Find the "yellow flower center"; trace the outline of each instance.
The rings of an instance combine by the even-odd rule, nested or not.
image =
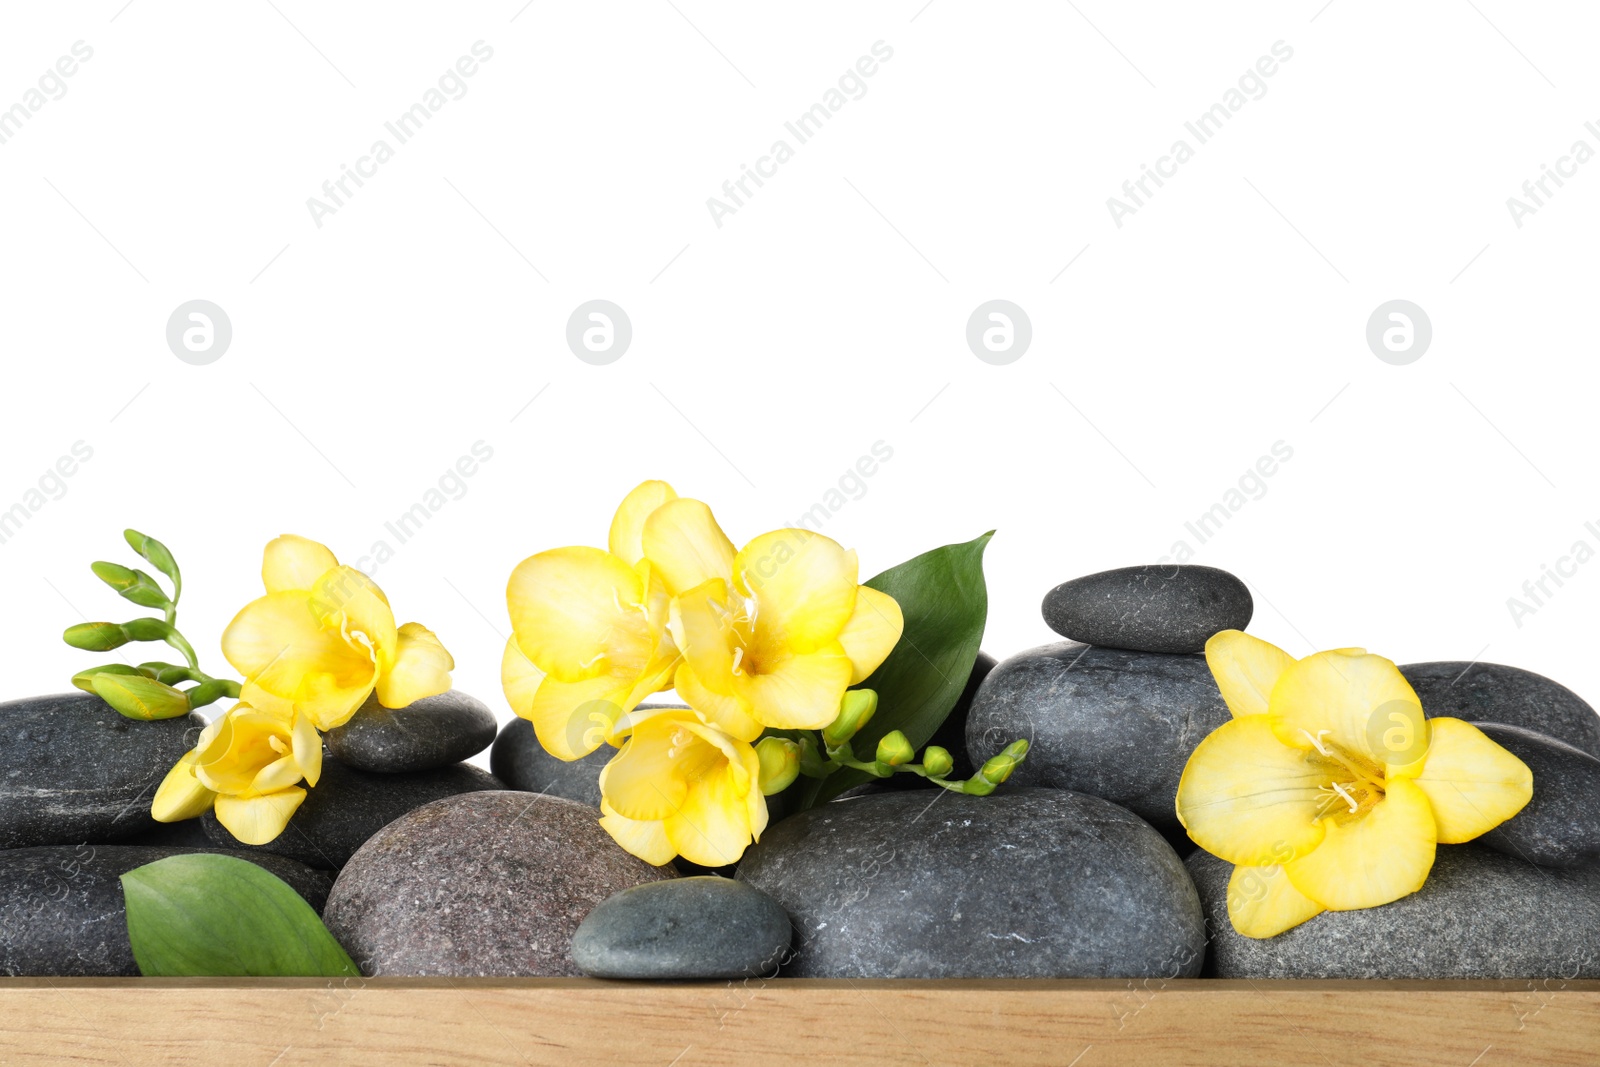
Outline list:
[[[1320,758],[1312,758],[1328,776],[1327,783],[1318,788],[1318,794],[1324,796],[1314,820],[1332,817],[1340,821],[1352,821],[1364,817],[1384,798],[1386,785],[1383,768],[1373,761],[1327,738],[1328,730],[1322,730],[1313,735],[1309,730],[1301,731]]]

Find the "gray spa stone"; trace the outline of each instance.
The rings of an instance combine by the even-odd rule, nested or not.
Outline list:
[[[586,916],[573,939],[572,956],[582,972],[594,977],[620,979],[731,979],[774,975],[788,953],[793,932],[788,915],[774,899],[746,883],[723,877],[701,876],[653,882],[626,889],[603,902]]]
[[[361,770],[387,773],[429,770],[461,762],[489,747],[495,738],[497,721],[488,706],[461,691],[454,690],[418,700],[402,709],[388,709],[379,704],[375,694],[344,724],[323,735],[329,752],[341,762]]]
[[[580,976],[572,955],[572,939],[582,920],[601,902],[627,888],[676,876],[670,868],[657,868],[624,852],[599,825],[594,809],[564,798],[506,790],[451,797],[421,807],[379,831],[353,856],[335,881],[324,915],[326,925],[368,976]]]
[[[1428,717],[1457,717],[1470,722],[1494,722],[1528,729],[1555,738],[1600,758],[1600,714],[1570,689],[1537,673],[1502,664],[1461,661],[1437,661],[1402,665],[1398,668],[1414,688]]]
[[[1578,867],[1600,863],[1600,761],[1566,743],[1518,727],[1482,722],[1474,724],[1493,740],[1523,761],[1533,773],[1533,796],[1518,814],[1476,839],[1479,843],[1518,858],[1547,867]]]
[[[1208,638],[1221,630],[1246,628],[1253,614],[1253,600],[1245,584],[1232,574],[1216,568],[1197,565],[1150,565],[1113,569],[1076,578],[1055,587],[1043,598],[1042,613],[1050,628],[1070,640],[1093,645],[1154,653],[1193,653],[1202,651]]]
[[[1202,656],[1134,652],[1062,642],[1025,651],[1001,662],[985,679],[976,696],[968,723],[968,751],[977,766],[1019,737],[1031,741],[1027,757],[1013,775],[1012,783],[1076,790],[1123,805],[1175,840],[1184,838],[1174,810],[1177,785],[1190,754],[1207,734],[1232,718]]]
[[[580,760],[567,762],[551,755],[542,748],[529,721],[515,717],[501,729],[491,752],[490,769],[508,788],[568,798],[598,809],[600,803],[599,772],[619,751],[606,743]],[[644,703],[635,710],[659,708],[688,708],[681,704]]]
[[[82,844],[25,848],[0,852],[0,974],[15,976],[135,976],[139,974],[127,933],[121,874],[170,856],[206,852],[245,858],[285,881],[315,909],[321,911],[332,883],[328,875],[282,857],[211,849]]]
[[[741,863],[737,878],[772,895],[791,915],[797,932],[793,959],[782,970],[787,976],[841,978],[936,978],[1193,977],[1199,974],[1206,944],[1198,897],[1179,857],[1150,825],[1112,803],[1068,790],[1004,788],[988,797],[910,792],[881,794],[821,805],[770,827]]]
[[[1432,871],[1421,891],[1379,908],[1323,913],[1271,939],[1249,939],[1235,932],[1227,916],[1226,893],[1232,865],[1201,850],[1186,860],[1205,908],[1215,977],[1239,979],[1327,978],[1332,979],[1571,979],[1600,977],[1600,868],[1555,871],[1470,843],[1439,846]]]
[[[125,718],[95,695],[78,692],[0,702],[0,848],[120,841],[154,830],[157,825],[148,812],[154,792],[173,764],[193,746],[206,721],[197,714],[149,722]]]

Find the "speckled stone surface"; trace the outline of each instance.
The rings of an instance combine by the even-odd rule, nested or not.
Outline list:
[[[593,977],[625,979],[725,979],[774,975],[788,954],[793,932],[787,913],[774,899],[748,884],[724,877],[702,876],[654,882],[624,890],[598,905],[582,922],[573,941],[573,957],[581,971]]]
[[[88,844],[41,847],[0,851],[0,974],[15,976],[135,976],[139,974],[126,931],[126,914],[120,876],[130,870],[174,855],[213,851],[249,860],[288,883],[315,908],[321,911],[330,888],[330,876],[285,858],[219,850]]]
[[[796,929],[793,960],[782,970],[787,976],[836,978],[1193,977],[1201,970],[1205,941],[1199,900],[1179,857],[1148,824],[1110,802],[1068,791],[1005,788],[988,797],[908,792],[873,795],[819,806],[769,828],[741,863],[738,878],[770,894],[789,912]]]
[[[549,754],[540,746],[531,723],[517,717],[502,727],[491,752],[491,770],[508,788],[567,798],[598,808],[600,802],[599,773],[618,752],[617,748],[605,744],[579,761],[563,761]],[[688,708],[681,704],[645,703],[638,706],[638,710],[657,708]]]
[[[1517,858],[1545,866],[1572,867],[1600,864],[1600,761],[1567,744],[1522,728],[1482,722],[1474,724],[1493,740],[1523,761],[1533,773],[1534,793],[1528,804],[1509,820],[1478,838],[1478,842]]]
[[[968,721],[968,748],[975,764],[980,764],[1016,738],[1028,738],[1032,747],[1012,778],[1013,783],[1075,790],[1113,801],[1133,811],[1170,837],[1183,838],[1175,813],[1176,788],[1190,753],[1207,734],[1231,718],[1203,657],[1133,652],[1063,642],[1028,650],[999,663],[980,687]]]
[[[1401,665],[1399,669],[1415,690],[1428,717],[1457,717],[1471,722],[1486,721],[1521,727],[1556,738],[1600,759],[1600,714],[1570,689],[1537,673],[1501,664],[1460,661],[1439,661]]]
[[[1232,865],[1200,850],[1186,860],[1205,907],[1216,978],[1461,979],[1600,978],[1600,869],[1558,870],[1542,868],[1472,843],[1438,846],[1435,864],[1422,890],[1398,901],[1371,909],[1324,913],[1271,939],[1250,939],[1235,933],[1227,916],[1226,893]]]
[[[413,809],[444,797],[484,790],[503,790],[503,785],[491,773],[465,763],[428,771],[392,774],[359,771],[335,760],[325,751],[321,777],[277,840],[255,847],[240,843],[208,812],[202,817],[206,832],[218,847],[283,855],[319,869],[339,869],[372,834]]]
[[[461,691],[452,691],[419,700],[401,709],[384,708],[373,694],[348,722],[324,734],[327,750],[342,763],[363,770],[388,773],[429,770],[465,761],[495,741],[496,721],[488,706]]]
[[[1084,576],[1059,584],[1045,596],[1041,611],[1050,628],[1072,641],[1106,647],[1156,653],[1193,653],[1203,651],[1207,639],[1223,629],[1245,629],[1253,615],[1253,600],[1245,584],[1227,571],[1200,565],[1151,565],[1113,569]]]
[[[676,876],[670,868],[657,868],[624,852],[598,824],[595,810],[574,801],[513,790],[450,797],[421,807],[380,831],[353,856],[336,881],[323,918],[366,975],[465,976],[579,976],[571,951],[572,937],[588,912],[621,889]]]
[[[93,694],[77,692],[0,702],[0,832],[0,848],[119,841],[156,828],[148,809],[155,790],[173,764],[193,745],[206,721],[198,715],[148,722],[125,718]]]

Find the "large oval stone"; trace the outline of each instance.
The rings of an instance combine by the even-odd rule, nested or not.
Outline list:
[[[375,694],[344,724],[323,735],[328,750],[338,761],[361,770],[386,773],[429,770],[462,762],[489,746],[495,739],[497,723],[493,714],[482,702],[462,692],[454,690],[418,700],[404,708],[392,709],[381,706]]]
[[[319,869],[340,869],[365,841],[385,825],[419,807],[444,797],[487,790],[503,790],[503,785],[489,772],[465,763],[428,771],[404,773],[381,773],[356,770],[333,759],[325,752],[321,776],[278,838],[259,847],[239,843],[210,811],[202,815],[206,832],[219,847],[283,855]]]
[[[1069,640],[1093,645],[1154,653],[1193,653],[1203,651],[1207,640],[1221,630],[1246,628],[1253,614],[1253,599],[1244,583],[1229,572],[1201,565],[1150,565],[1114,569],[1079,577],[1056,586],[1044,598],[1041,611],[1049,627]]]
[[[1573,867],[1600,863],[1600,761],[1568,744],[1528,730],[1494,723],[1475,723],[1478,728],[1525,763],[1533,774],[1533,796],[1518,814],[1479,837],[1476,841],[1512,856],[1544,866]]]
[[[1177,854],[1147,823],[1112,803],[1068,790],[1005,789],[988,797],[910,792],[880,794],[820,805],[770,828],[739,865],[738,878],[770,894],[788,911],[796,926],[795,956],[782,973],[797,977],[860,978],[938,978],[1193,977],[1203,963],[1205,936],[1198,898]]]
[[[1438,846],[1435,864],[1421,891],[1377,908],[1323,913],[1271,939],[1250,939],[1235,932],[1227,915],[1226,894],[1233,865],[1199,850],[1186,860],[1202,899],[1212,936],[1211,953],[1216,977],[1243,979],[1321,978],[1338,979],[1567,979],[1600,977],[1600,869],[1552,870],[1472,844]]]
[[[15,976],[135,976],[139,974],[127,933],[125,904],[120,876],[131,870],[174,855],[208,852],[246,858],[284,881],[320,912],[332,884],[328,875],[282,857],[209,849],[82,844],[0,850],[0,974]]]
[[[1060,642],[1025,651],[999,663],[979,688],[968,722],[968,750],[977,766],[1018,737],[1031,741],[1027,757],[1014,774],[1014,783],[1076,790],[1119,803],[1175,839],[1183,836],[1174,810],[1177,785],[1190,754],[1205,736],[1231,718],[1203,657],[1145,653]]]
[[[1460,661],[1436,661],[1399,666],[1399,670],[1410,682],[1429,717],[1457,717],[1470,722],[1488,721],[1519,727],[1557,738],[1600,759],[1600,714],[1569,688],[1534,672],[1502,664]]]
[[[374,835],[351,859],[335,882],[324,916],[327,925],[366,975],[465,976],[579,976],[570,947],[579,924],[596,905],[625,888],[676,876],[670,868],[657,868],[624,852],[599,825],[595,810],[571,800],[513,790],[454,796],[418,808]]]
[[[573,941],[573,958],[583,973],[599,978],[684,980],[746,978],[775,975],[789,950],[793,931],[787,913],[775,900],[747,883],[716,876],[696,876],[652,882],[624,890],[598,905],[581,923]]]
[[[194,744],[206,721],[197,714],[150,722],[125,718],[94,694],[70,693],[0,702],[0,848],[120,841],[153,830],[157,825],[148,813],[154,792],[168,771]]]

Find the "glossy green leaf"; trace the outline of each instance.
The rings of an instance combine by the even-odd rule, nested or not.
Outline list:
[[[254,863],[213,853],[171,856],[121,875],[126,905],[128,934],[141,974],[148,977],[195,977],[200,976],[317,977],[360,976],[355,964],[322,923],[314,910],[287,884]]]
[[[868,580],[865,584],[895,598],[906,621],[902,637],[883,664],[859,686],[878,692],[878,710],[852,744],[856,752],[873,753],[880,739],[898,729],[915,749],[924,745],[943,722],[964,690],[979,649],[987,617],[987,593],[982,567],[983,553],[993,531],[970,542],[944,546],[919,555]],[[795,788],[801,790],[800,808],[811,807],[871,778],[864,772],[846,769],[821,780],[802,778]]]
[[[94,675],[91,680],[93,691],[125,717],[147,721],[175,718],[187,714],[191,709],[188,699],[181,691],[138,673],[127,675],[119,673],[101,672]]]

